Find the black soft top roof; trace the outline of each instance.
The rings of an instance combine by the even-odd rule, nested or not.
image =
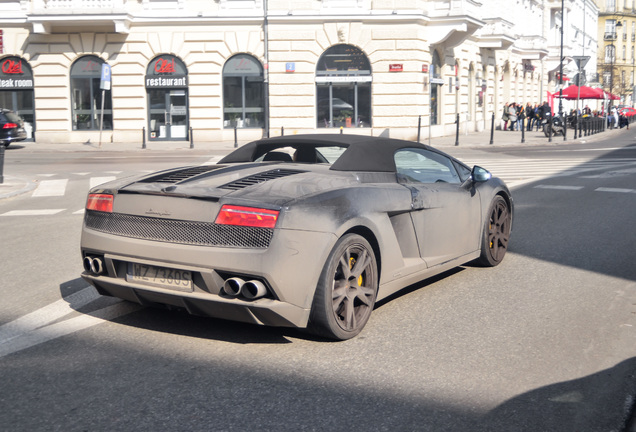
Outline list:
[[[251,162],[266,153],[280,147],[304,148],[309,147],[317,148],[333,146],[346,147],[345,151],[333,164],[330,169],[338,171],[394,172],[396,168],[394,160],[394,153],[398,150],[405,148],[422,148],[444,154],[425,145],[409,141],[380,137],[337,134],[305,134],[263,139],[251,142],[242,146],[222,159],[218,163],[232,163]]]

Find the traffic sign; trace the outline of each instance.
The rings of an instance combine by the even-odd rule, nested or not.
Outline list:
[[[574,59],[576,63],[579,70],[584,68],[590,59],[592,57],[588,56],[573,56],[572,58]]]
[[[109,64],[103,63],[102,65],[101,72],[100,89],[103,90],[110,90],[111,86],[111,68]]]

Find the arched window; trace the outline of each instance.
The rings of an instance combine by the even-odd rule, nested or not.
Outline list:
[[[259,61],[251,55],[239,54],[230,58],[223,67],[224,128],[264,128],[264,78],[263,69]]]
[[[102,90],[100,89],[101,73],[101,65],[105,62],[101,59],[93,55],[82,57],[73,63],[70,74],[71,86],[72,116],[72,122],[73,130],[99,130],[100,126],[99,122],[101,117],[102,97]],[[113,130],[111,91],[107,89],[104,93],[104,97],[103,130]]]
[[[442,78],[442,67],[440,58],[437,51],[433,51],[432,58],[432,64],[430,74],[431,81],[430,104],[430,124],[435,125],[439,124],[439,114],[440,100],[443,84],[441,80]]]
[[[331,47],[325,51],[318,61],[316,73],[317,115],[317,128],[334,127],[372,127],[371,104],[371,85],[372,79],[370,63],[366,55],[357,47],[345,44],[339,44]]]

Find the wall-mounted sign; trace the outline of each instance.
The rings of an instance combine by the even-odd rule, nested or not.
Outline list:
[[[431,78],[430,80],[431,84],[442,85],[444,84],[444,82],[443,78]]]
[[[153,59],[148,66],[145,79],[145,84],[146,88],[183,88],[188,86],[187,70],[184,63],[175,56],[166,54]]]
[[[422,72],[424,73],[428,73],[429,71],[429,65],[427,64],[423,64],[422,67]]]
[[[389,72],[402,72],[403,70],[403,64],[390,64],[389,67]]]
[[[286,72],[295,72],[295,62],[287,62],[286,65]]]
[[[11,56],[0,60],[0,89],[34,89],[32,70],[26,61],[19,57]]]

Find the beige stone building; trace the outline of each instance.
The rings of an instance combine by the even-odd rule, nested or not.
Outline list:
[[[634,107],[634,85],[636,33],[636,2],[632,0],[599,0],[598,38],[601,43],[598,52],[598,72],[604,89],[609,92],[621,97],[619,104],[627,104]]]
[[[1,44],[0,104],[18,111],[26,119],[35,139],[42,142],[96,142],[102,125],[103,141],[182,140],[214,141],[233,140],[235,128],[241,140],[284,134],[313,132],[354,133],[416,139],[420,121],[422,137],[454,134],[458,117],[461,132],[488,129],[494,116],[498,125],[504,102],[539,103],[555,88],[559,54],[555,38],[560,1],[546,0],[233,0],[0,0],[5,14],[0,18]],[[568,0],[565,14],[570,14],[592,0]]]

